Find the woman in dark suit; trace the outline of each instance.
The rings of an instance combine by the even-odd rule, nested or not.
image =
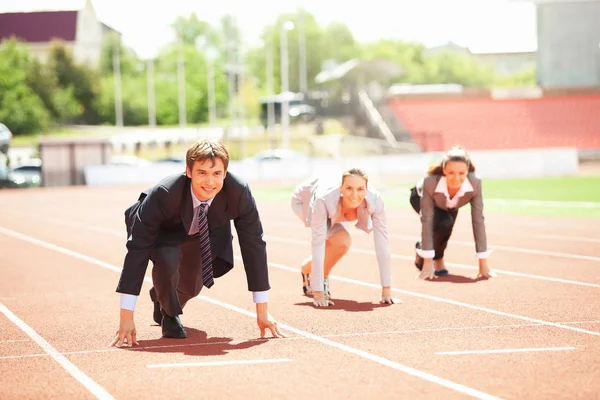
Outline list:
[[[422,230],[421,240],[416,243],[416,253],[415,266],[421,271],[418,278],[425,279],[448,275],[444,262],[444,253],[458,214],[458,209],[468,203],[471,205],[471,216],[479,269],[478,277],[488,278],[492,276],[488,265],[487,258],[491,252],[487,247],[483,210],[482,186],[481,179],[475,175],[475,168],[465,150],[459,146],[455,146],[448,151],[441,162],[431,167],[426,176],[417,183],[411,190],[410,203],[417,213],[421,216]]]

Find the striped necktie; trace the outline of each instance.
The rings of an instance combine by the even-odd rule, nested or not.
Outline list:
[[[199,234],[202,259],[202,271],[203,285],[208,288],[212,287],[214,283],[211,252],[207,217],[207,213],[205,211],[208,203],[201,203],[198,218]]]

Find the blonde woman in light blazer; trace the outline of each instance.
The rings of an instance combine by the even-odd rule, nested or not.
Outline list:
[[[465,150],[458,145],[449,150],[441,162],[429,169],[427,176],[420,180],[416,186],[411,189],[410,204],[421,217],[422,229],[421,241],[416,243],[416,253],[415,266],[421,271],[417,278],[426,279],[449,275],[444,260],[444,253],[451,235],[458,213],[458,209],[467,204],[471,204],[471,216],[476,253],[479,263],[479,269],[478,278],[488,278],[495,275],[490,271],[487,261],[490,252],[487,247],[486,234],[483,211],[482,182],[475,174],[475,168]]]
[[[391,255],[388,239],[384,201],[376,191],[368,187],[368,178],[365,172],[359,169],[350,169],[343,173],[341,186],[327,186],[318,179],[313,179],[298,186],[292,195],[291,205],[294,212],[312,232],[312,255],[303,262],[302,267],[303,290],[306,295],[313,295],[313,303],[317,307],[334,305],[329,288],[329,275],[332,269],[348,251],[351,245],[351,238],[348,230],[350,223],[354,223],[357,228],[369,233],[373,232],[382,288],[380,303],[391,304],[399,301],[391,297]]]

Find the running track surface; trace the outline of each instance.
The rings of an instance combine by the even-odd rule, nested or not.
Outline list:
[[[392,248],[394,295],[404,303],[388,306],[379,305],[379,277],[371,236],[352,228],[353,249],[334,269],[330,287],[336,306],[326,309],[313,309],[310,299],[302,295],[299,264],[310,252],[310,233],[291,212],[288,204],[259,202],[269,253],[271,286],[268,308],[290,338],[260,340],[241,259],[230,273],[189,303],[181,317],[190,337],[184,340],[161,338],[160,329],[152,320],[152,304],[147,294],[152,282],[145,280],[135,317],[140,346],[129,349],[108,348],[118,324],[119,297],[115,290],[125,250],[124,209],[136,199],[141,188],[78,188],[7,190],[0,194],[0,399],[165,399],[264,399],[368,399],[467,399],[600,399],[600,229],[598,220],[487,214],[488,243],[494,251],[489,263],[499,276],[489,280],[471,280],[477,269],[468,211],[461,211],[446,257],[451,276],[433,281],[414,280],[413,245],[420,232],[418,217],[408,209],[388,209],[389,233]]]

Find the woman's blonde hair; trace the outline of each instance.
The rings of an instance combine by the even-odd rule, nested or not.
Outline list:
[[[351,168],[343,172],[342,177],[342,185],[347,176],[357,176],[364,179],[367,185],[368,183],[368,177],[367,173],[363,170],[358,168]]]
[[[465,149],[460,146],[453,146],[445,155],[443,159],[438,163],[431,166],[428,171],[428,175],[443,175],[443,170],[447,162],[455,161],[456,162],[463,162],[467,165],[469,173],[475,172],[475,167],[472,162]]]

